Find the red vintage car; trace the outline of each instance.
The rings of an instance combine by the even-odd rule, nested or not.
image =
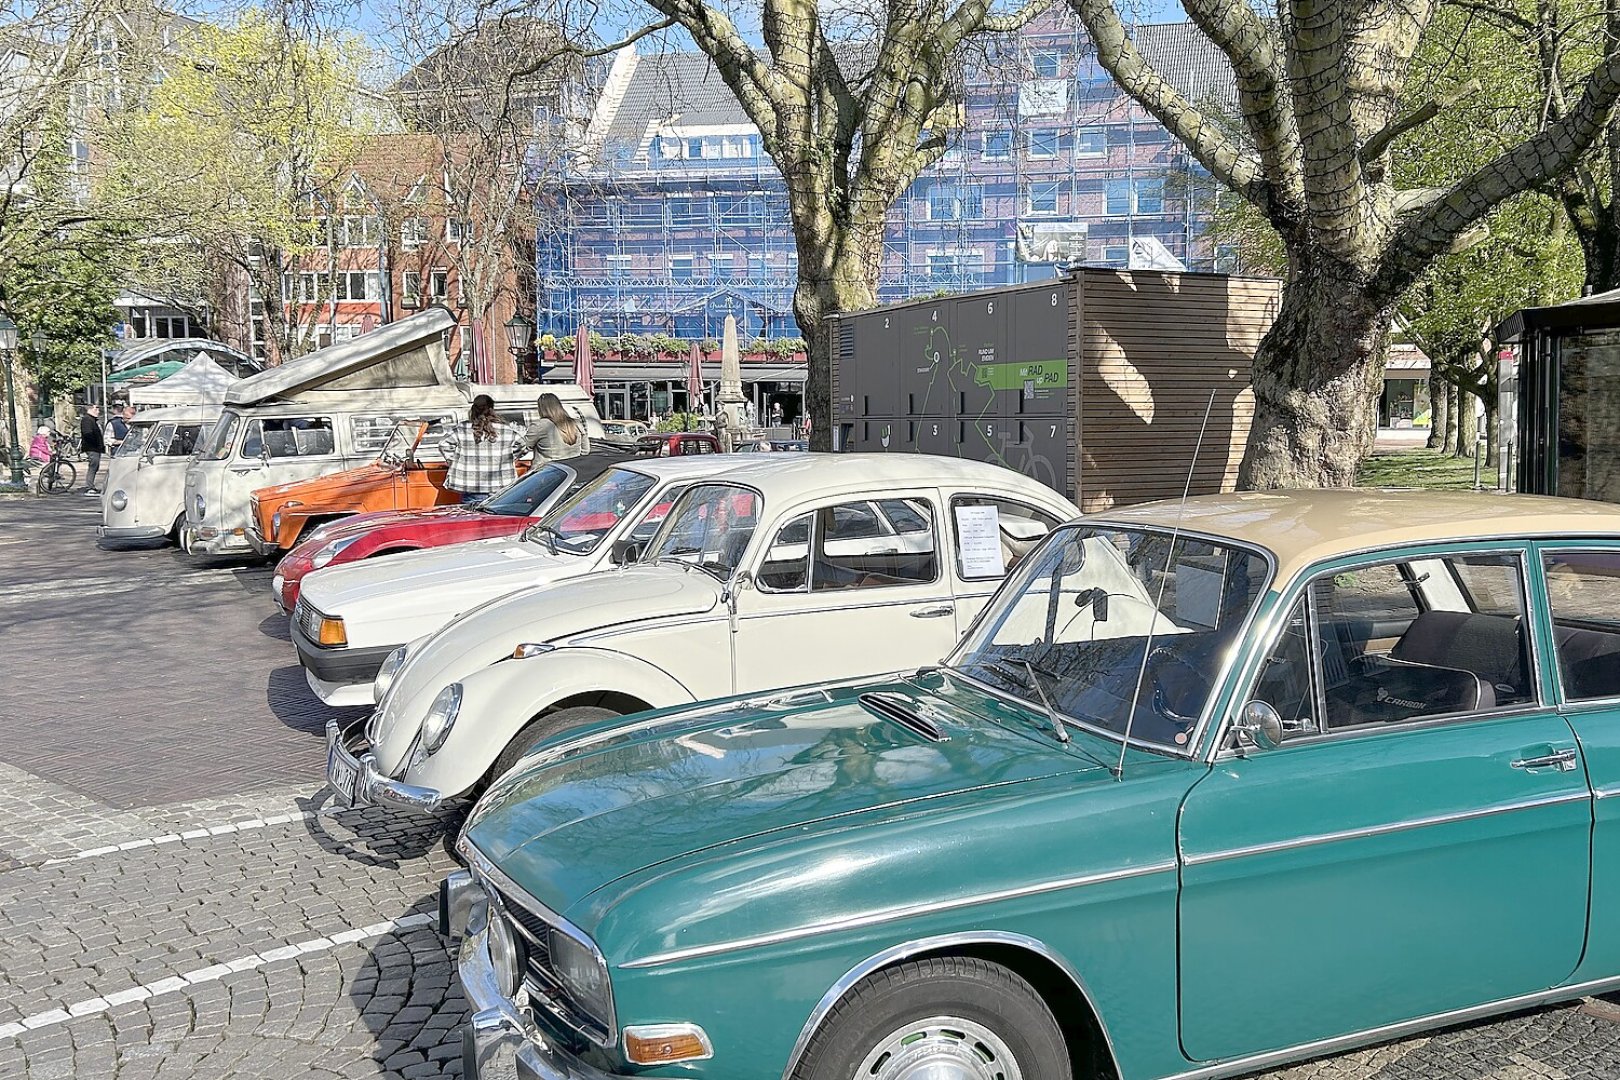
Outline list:
[[[598,451],[578,457],[546,463],[480,503],[351,515],[320,527],[289,551],[278,564],[272,581],[273,597],[284,612],[291,612],[298,599],[302,577],[317,569],[400,552],[495,537],[514,536],[544,515],[570,492],[615,464],[634,456],[620,451]]]

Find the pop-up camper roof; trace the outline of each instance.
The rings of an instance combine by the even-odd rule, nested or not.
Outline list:
[[[179,371],[151,385],[133,387],[129,393],[131,403],[138,406],[166,405],[218,405],[223,402],[228,391],[239,379],[219,365],[206,352],[199,352],[194,359]]]
[[[290,400],[310,391],[341,391],[391,389],[455,385],[444,347],[444,333],[455,325],[455,318],[445,307],[435,306],[345,342],[336,344],[237,382],[226,394],[225,404],[235,406],[254,405],[274,399]]]

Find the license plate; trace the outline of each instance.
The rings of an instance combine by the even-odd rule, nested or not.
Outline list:
[[[354,803],[355,791],[358,779],[358,770],[343,757],[341,747],[335,742],[329,749],[327,768],[327,780],[344,803],[350,805]]]

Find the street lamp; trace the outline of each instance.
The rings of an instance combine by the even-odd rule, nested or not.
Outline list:
[[[7,403],[7,416],[10,445],[9,450],[12,484],[22,487],[23,481],[21,455],[16,419],[16,400],[12,367],[18,343],[18,326],[5,314],[0,312],[0,364],[4,365]]]
[[[515,364],[521,368],[522,358],[533,348],[535,324],[519,312],[512,316],[503,326],[507,339],[509,352],[513,355]],[[522,380],[521,369],[518,378]]]

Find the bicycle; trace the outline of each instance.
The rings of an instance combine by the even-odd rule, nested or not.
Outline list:
[[[71,490],[77,478],[76,466],[66,456],[71,450],[71,440],[61,435],[53,435],[51,439],[52,455],[48,461],[42,463],[30,458],[24,460],[25,471],[38,471],[32,482],[35,490],[40,493],[60,494]]]

